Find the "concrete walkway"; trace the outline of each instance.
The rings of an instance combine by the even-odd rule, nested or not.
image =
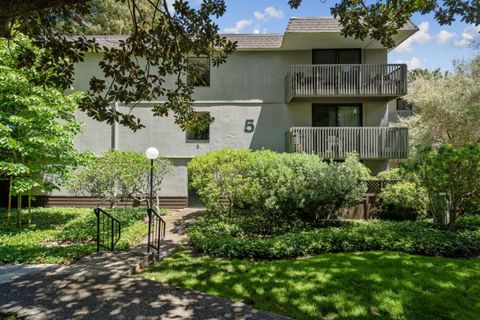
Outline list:
[[[225,299],[132,276],[133,271],[142,267],[141,263],[145,256],[143,251],[136,250],[128,253],[102,253],[87,257],[70,266],[46,265],[31,266],[25,265],[10,265],[0,266],[0,311],[13,314],[30,319],[172,319],[287,319],[271,313],[256,310],[242,303],[235,303]],[[177,244],[185,240],[185,230],[200,212],[187,209],[179,211],[171,211],[167,216],[167,233],[161,256],[169,254]]]

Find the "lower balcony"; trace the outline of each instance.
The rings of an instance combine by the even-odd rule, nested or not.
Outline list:
[[[287,151],[299,153],[316,154],[321,158],[330,159],[344,159],[350,154],[355,152],[359,155],[360,159],[369,160],[407,159],[409,147],[408,140],[408,129],[401,127],[292,127],[287,133]]]

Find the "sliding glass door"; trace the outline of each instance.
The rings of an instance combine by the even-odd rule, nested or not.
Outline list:
[[[361,104],[312,104],[312,127],[355,127],[362,126],[361,108]]]

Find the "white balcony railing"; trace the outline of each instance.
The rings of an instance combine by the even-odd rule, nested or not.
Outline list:
[[[319,97],[331,97],[336,96],[349,97],[393,97],[405,95],[407,91],[407,66],[404,64],[342,64],[338,65],[291,65],[286,78],[286,97],[287,103],[294,98]]]
[[[350,154],[354,152],[358,154],[361,159],[404,159],[408,158],[408,129],[401,127],[292,127],[287,133],[287,151],[301,153],[316,154],[322,158],[329,159],[344,159]]]

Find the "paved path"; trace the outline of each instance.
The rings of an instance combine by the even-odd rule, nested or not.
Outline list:
[[[138,264],[144,257],[143,252],[135,251],[131,253],[108,253],[92,255],[71,266],[46,265],[38,266],[14,265],[0,266],[0,309],[4,312],[17,314],[22,317],[36,320],[49,319],[211,319],[287,319],[274,314],[256,310],[242,303],[235,303],[225,299],[136,277],[130,275],[136,268],[142,268]],[[163,251],[165,255],[172,250],[176,244],[185,240],[184,231],[199,212],[188,210],[171,211],[167,217],[167,233]]]

